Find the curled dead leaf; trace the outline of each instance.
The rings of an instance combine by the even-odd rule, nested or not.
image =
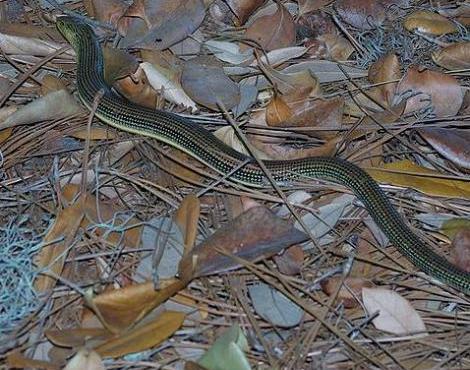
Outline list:
[[[155,319],[118,336],[110,339],[96,347],[95,351],[103,357],[120,357],[132,353],[140,352],[148,349],[154,347],[165,340],[181,327],[184,321],[186,314],[181,312],[173,311],[165,311]]]
[[[459,31],[456,25],[442,15],[426,10],[419,10],[407,16],[404,21],[404,26],[408,31],[412,31],[416,30],[427,34],[436,35],[444,35],[449,33],[453,33]]]
[[[466,228],[459,230],[452,241],[452,252],[454,260],[455,265],[465,271],[470,273],[470,228]]]
[[[264,4],[265,0],[227,0],[226,2],[232,11],[237,17],[239,22],[239,25],[243,25],[252,13],[258,9],[258,8]]]
[[[470,131],[463,129],[439,128],[424,128],[417,130],[424,139],[438,152],[443,156],[459,166],[470,170]]]
[[[128,77],[118,80],[113,86],[124,96],[131,101],[139,105],[150,108],[155,109],[157,104],[158,94],[156,90],[151,86],[146,76],[145,72],[141,69],[137,69],[136,73],[132,77]]]
[[[207,62],[202,59],[200,64],[194,59],[185,64],[182,75],[181,80],[182,85],[187,94],[196,102],[209,108],[216,111],[220,111],[220,102],[228,110],[238,105],[240,98],[240,92],[239,85],[232,80],[224,73],[223,69],[216,64],[214,65],[212,61]]]
[[[442,174],[438,172],[415,164],[408,160],[394,162],[385,164],[380,168],[368,169],[367,172],[377,181],[416,189],[426,194],[447,197],[464,198],[462,199],[470,198],[470,185],[468,181],[443,178]]]
[[[11,127],[52,119],[58,119],[85,112],[84,110],[67,90],[54,91],[23,106],[17,110],[0,123],[0,130]]]
[[[110,23],[116,27],[117,22],[123,15],[129,6],[125,0],[109,0],[105,1],[95,0],[83,1],[88,14],[93,17],[105,23]]]
[[[292,112],[288,105],[284,101],[280,96],[276,95],[269,103],[266,108],[266,121],[268,125],[273,126],[278,126],[285,123],[287,121],[292,117]]]
[[[159,290],[155,290],[153,282],[149,282],[131,285],[120,289],[115,289],[105,292],[94,297],[86,297],[87,302],[87,306],[91,308],[100,320],[104,327],[113,333],[122,333],[137,323],[146,315],[156,307],[185,287],[189,281],[172,279],[161,283]]]
[[[407,300],[394,291],[378,288],[368,288],[364,287],[362,290],[362,296],[364,305],[369,315],[379,312],[379,315],[371,321],[377,329],[400,335],[416,334],[422,336],[428,335],[423,321],[419,314]]]
[[[224,272],[240,267],[239,263],[230,256],[234,255],[252,262],[263,258],[267,258],[279,252],[286,247],[304,241],[306,237],[304,233],[294,228],[290,223],[275,216],[271,211],[264,207],[252,207],[225,226],[219,229],[206,240],[194,248],[188,255],[184,256],[180,264],[180,276],[189,276],[195,277]],[[218,249],[225,251],[227,255],[221,253]]]
[[[375,28],[383,23],[385,19],[385,10],[380,1],[370,0],[339,0],[335,2],[335,8],[342,19],[347,23],[359,29],[366,30]]]
[[[437,117],[452,116],[457,114],[463,102],[463,93],[460,85],[457,79],[453,76],[436,71],[421,68],[418,66],[411,66],[408,70],[402,80],[398,83],[393,105],[397,105],[397,102],[408,97],[404,114],[425,109],[432,109],[432,111]]]
[[[295,245],[285,250],[281,255],[274,256],[274,260],[280,272],[287,275],[296,275],[300,273],[302,268],[302,264],[304,260],[305,256],[304,250],[300,245]]]
[[[174,216],[174,220],[180,229],[184,237],[185,245],[185,253],[189,252],[189,251],[194,245],[196,238],[197,234],[197,230],[200,213],[200,203],[199,198],[192,194],[190,194],[184,198]]]
[[[432,58],[434,62],[440,66],[450,70],[470,69],[470,42],[459,42],[446,47],[436,52],[432,53]]]
[[[285,7],[281,3],[277,3],[278,8],[274,14],[262,16],[256,19],[247,29],[244,37],[249,40],[254,40],[263,48],[268,51],[280,48],[291,46],[295,43],[295,26],[293,18]]]
[[[123,17],[119,22],[118,27],[121,34],[125,35],[123,42],[126,47],[130,46],[151,49],[163,50],[171,46],[184,39],[196,30],[201,24],[205,16],[205,7],[202,0],[163,0],[159,1],[143,0],[136,0],[129,7]]]
[[[397,83],[392,81],[400,80],[401,76],[400,65],[397,55],[390,53],[378,59],[370,68],[368,77],[371,82],[375,84],[384,84],[373,89],[377,91],[381,101],[386,106],[391,106]]]
[[[105,67],[104,69],[106,82],[111,85],[117,80],[130,76],[135,73],[137,69],[139,64],[137,58],[123,50],[105,46],[103,49],[103,54]]]

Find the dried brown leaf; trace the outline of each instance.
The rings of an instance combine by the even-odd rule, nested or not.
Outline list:
[[[302,266],[305,256],[304,250],[299,245],[295,245],[285,250],[281,255],[274,256],[274,260],[280,272],[287,275],[296,275],[301,272]]]
[[[418,130],[421,136],[438,152],[443,156],[459,166],[470,170],[470,131],[462,129],[440,128],[424,128]]]
[[[134,47],[164,50],[182,40],[195,31],[199,27],[203,20],[205,15],[205,7],[202,0],[136,0],[127,10],[125,16],[119,23],[119,28],[121,33],[126,35],[126,46],[132,45]],[[128,31],[134,29],[134,23],[131,18],[141,18],[145,24],[144,33],[134,33],[131,37]]]
[[[452,116],[456,115],[462,105],[463,99],[463,93],[458,81],[455,77],[436,71],[421,68],[417,66],[412,66],[397,86],[395,100],[401,100],[401,96],[412,95],[407,101],[405,110],[405,114],[426,108],[431,106],[436,117]]]
[[[268,125],[273,126],[279,126],[283,124],[292,117],[293,113],[282,97],[276,95],[269,103],[266,108],[266,121]]]
[[[119,357],[131,353],[140,352],[153,347],[164,341],[180,328],[184,321],[186,314],[181,312],[171,311],[166,311],[155,319],[139,327],[122,334],[115,338],[111,339],[95,348],[95,351],[103,357]]]
[[[443,16],[433,12],[426,10],[419,10],[407,16],[404,21],[404,26],[407,30],[412,31],[416,30],[427,34],[436,35],[442,35],[457,32],[458,30],[457,26],[449,20]]]
[[[255,41],[263,48],[268,51],[280,48],[288,47],[294,45],[295,41],[295,26],[293,18],[287,10],[282,4],[278,3],[278,10],[273,14],[260,17],[253,22],[247,29],[244,38]]]
[[[8,128],[6,129],[0,130],[0,144],[1,144],[8,139],[11,135],[13,129],[12,128]]]
[[[459,42],[446,47],[436,52],[432,53],[432,58],[434,62],[440,66],[450,70],[470,69],[470,42]]]
[[[325,58],[330,59],[337,61],[346,61],[355,50],[351,43],[344,37],[336,34],[331,33],[327,34],[320,35],[317,39],[319,42],[323,42],[325,46]]]
[[[417,333],[421,336],[427,336],[426,328],[422,319],[417,312],[409,302],[409,301],[402,297],[397,293],[390,290],[379,288],[368,288],[364,287],[362,290],[362,295],[364,306],[370,316],[379,310],[379,315],[372,321],[377,329],[393,333],[399,335],[405,335]]]
[[[366,30],[375,28],[383,23],[385,19],[385,10],[380,1],[372,0],[339,0],[335,2],[335,8],[342,19],[347,23],[359,29]]]
[[[42,80],[41,91],[41,95],[46,95],[51,92],[66,89],[66,86],[65,81],[53,75],[49,74],[45,75]]]
[[[318,10],[333,2],[333,0],[298,0],[299,8],[299,14],[301,15]]]
[[[219,229],[207,239],[196,247],[187,255],[183,258],[180,264],[180,272],[182,276],[187,276],[191,272],[194,277],[229,271],[240,266],[230,255],[234,255],[251,261],[255,261],[261,258],[268,258],[288,246],[304,241],[306,237],[304,233],[294,228],[290,223],[277,217],[269,210],[263,207],[252,207],[225,226]],[[223,254],[217,250],[220,248],[229,255]]]
[[[103,54],[105,67],[104,69],[106,82],[111,85],[117,80],[130,76],[135,73],[138,67],[138,62],[137,58],[123,50],[105,46],[103,49]]]
[[[59,43],[64,39],[56,29],[39,26],[35,26],[31,24],[18,23],[16,24],[0,23],[0,47],[3,52],[7,54],[42,56],[46,56],[58,50],[62,45]],[[61,57],[72,58],[75,54],[72,50],[68,50],[61,55]]]
[[[280,127],[328,127],[332,131],[319,131],[314,134],[318,137],[327,138],[338,136],[334,128],[341,129],[344,103],[343,98],[323,99],[309,99],[310,94],[308,89],[299,89],[299,90],[286,95],[281,98],[276,96],[266,109],[266,122],[269,126]],[[264,124],[258,120],[257,124]]]
[[[50,92],[46,95],[35,100],[21,107],[2,122],[0,124],[0,130],[6,128],[18,126],[51,119],[58,119],[85,112],[84,111],[83,107],[72,97],[68,91],[62,89],[62,90]]]
[[[138,69],[131,79],[131,77],[127,77],[116,82],[114,86],[120,93],[128,99],[137,104],[146,107],[150,108],[155,109],[157,102],[158,94],[153,88],[150,84],[148,80],[144,71],[140,69]]]
[[[54,223],[45,236],[43,242],[45,246],[40,251],[37,256],[36,264],[38,269],[47,273],[48,271],[52,272],[54,276],[41,275],[35,280],[34,285],[37,292],[45,292],[51,289],[55,286],[57,280],[56,276],[60,276],[67,256],[66,252],[80,225],[84,216],[84,210],[81,201],[78,201],[59,212]]]
[[[264,4],[265,0],[227,0],[226,2],[232,11],[237,17],[239,22],[239,25],[243,25],[253,12],[257,10],[261,6]]]
[[[186,286],[187,282],[180,280],[173,279],[173,280],[162,282],[159,289],[155,291],[153,282],[148,282],[140,284],[131,285],[120,289],[116,289],[103,293],[92,298],[87,298],[87,304],[96,314],[105,328],[114,333],[122,333],[134,325],[157,306],[165,301]]]
[[[88,340],[92,338],[95,340],[98,339],[103,340],[111,336],[110,332],[104,329],[98,328],[77,328],[73,329],[53,330],[46,330],[45,334],[48,340],[57,346],[64,347],[77,348],[85,346]]]
[[[390,53],[378,59],[370,68],[368,77],[371,82],[375,84],[384,84],[373,89],[378,92],[381,103],[385,106],[391,106],[393,97],[395,93],[397,82],[392,82],[400,79],[401,77],[400,65],[397,55]]]
[[[218,111],[220,110],[219,102],[228,110],[236,106],[240,100],[240,92],[239,85],[230,79],[224,72],[222,68],[217,65],[213,65],[213,61],[198,60],[202,62],[197,64],[197,60],[193,59],[185,64],[182,75],[181,82],[184,89],[189,96],[196,102],[213,110]]]
[[[199,217],[200,217],[200,203],[199,198],[192,194],[190,194],[184,198],[174,216],[174,220],[180,229],[184,237],[185,245],[185,252],[189,252],[189,250],[193,247],[196,240]]]
[[[452,241],[452,253],[454,260],[455,265],[461,269],[465,271],[470,273],[470,229],[469,227],[459,230]]]
[[[11,369],[21,369],[25,368],[28,369],[32,368],[36,369],[55,370],[60,370],[61,368],[60,364],[55,364],[48,361],[36,360],[28,358],[24,356],[18,351],[14,351],[7,355],[6,360],[7,365]]]
[[[129,6],[125,0],[109,0],[105,1],[99,0],[85,0],[84,4],[88,14],[93,17],[105,23],[110,23],[116,27],[118,21],[124,14]]]
[[[92,127],[90,132],[89,139],[92,140],[109,140],[117,138],[116,133],[112,131],[107,128],[96,127]],[[88,139],[88,134],[87,129],[79,129],[70,133],[68,136],[75,137],[73,138],[84,140]]]

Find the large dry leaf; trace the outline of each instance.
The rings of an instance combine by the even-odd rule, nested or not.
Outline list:
[[[432,58],[435,63],[449,70],[453,70],[470,69],[470,42],[457,42],[459,43],[452,44],[436,52],[432,52]]]
[[[280,127],[307,127],[328,128],[332,131],[319,131],[312,134],[318,137],[325,138],[331,138],[337,136],[337,131],[334,129],[340,129],[342,126],[342,119],[344,103],[343,98],[321,99],[310,99],[307,91],[301,89],[282,98],[277,96],[266,108],[266,121],[269,126]]]
[[[39,292],[45,292],[51,289],[55,286],[57,280],[56,276],[60,276],[67,256],[67,250],[73,239],[81,223],[84,216],[83,205],[80,200],[59,212],[54,223],[45,236],[43,242],[44,246],[40,251],[37,256],[36,264],[39,271],[52,272],[55,276],[39,275],[34,283],[35,289]]]
[[[200,213],[200,203],[199,198],[192,194],[190,194],[184,198],[174,216],[174,219],[181,231],[184,237],[185,245],[185,249],[187,253],[193,246],[196,240],[198,224]]]
[[[263,207],[253,207],[236,218],[225,226],[219,229],[206,240],[192,249],[188,255],[184,256],[180,264],[180,270],[181,276],[202,276],[231,270],[240,266],[230,255],[234,255],[251,261],[255,261],[261,258],[267,258],[279,252],[286,247],[303,241],[307,238],[304,233],[294,228],[290,223],[277,217],[269,210]],[[225,254],[221,253],[218,249],[222,250]]]
[[[95,313],[106,328],[113,333],[121,333],[133,326],[157,306],[165,301],[186,286],[187,282],[180,280],[171,280],[161,284],[160,290],[155,290],[153,282],[131,285],[126,287],[105,292],[88,300],[87,304]]]
[[[116,139],[117,137],[116,133],[112,131],[106,127],[92,127],[89,134],[87,129],[81,129],[75,130],[67,135],[77,139],[84,140],[88,139],[93,140],[109,140]]]
[[[450,33],[457,32],[458,30],[457,26],[449,20],[443,16],[433,12],[426,10],[419,10],[407,16],[404,21],[404,26],[407,30],[412,31],[416,30],[425,33],[435,35],[442,35]]]
[[[438,172],[415,164],[408,160],[404,160],[387,164],[380,168],[368,169],[367,172],[377,181],[405,187],[409,187],[430,195],[459,198],[465,199],[470,198],[470,182],[462,180],[455,180],[443,178],[443,174]]]
[[[140,352],[156,346],[171,336],[174,332],[180,328],[184,321],[186,314],[181,312],[171,311],[166,311],[155,319],[139,327],[122,334],[94,348],[97,353],[104,357],[120,357],[131,353]]]
[[[231,80],[223,71],[223,69],[209,62],[196,63],[194,59],[186,64],[183,70],[181,82],[184,89],[191,98],[198,103],[216,111],[220,110],[219,103],[222,103],[225,109],[230,109],[238,105],[240,98],[240,90],[238,84]]]
[[[0,47],[3,52],[7,54],[23,55],[46,56],[56,51],[61,48],[60,43],[63,39],[59,32],[55,29],[38,26],[34,26],[30,24],[14,24],[2,23],[0,26]],[[73,50],[69,50],[60,55],[63,57],[72,58],[75,54]]]
[[[12,128],[6,128],[8,129],[4,129],[0,130],[0,144],[1,144],[7,140],[11,135],[13,130]]]
[[[41,121],[55,119],[59,119],[85,112],[85,111],[69,93],[65,90],[60,90],[58,91],[54,91],[23,106],[0,123],[0,129],[3,129],[20,125],[28,124]]]
[[[57,346],[63,347],[78,348],[83,347],[87,345],[89,339],[100,340],[102,341],[108,338],[112,335],[109,331],[101,328],[76,328],[74,329],[52,330],[46,330],[45,334],[48,340]]]
[[[392,81],[400,80],[401,76],[400,65],[398,58],[395,54],[390,53],[380,58],[374,63],[372,65],[369,70],[369,80],[375,84],[384,84],[377,87],[371,92],[377,91],[381,101],[386,106],[391,106],[397,83]]]
[[[347,23],[361,30],[371,29],[375,28],[383,23],[385,19],[385,10],[380,1],[372,0],[337,0],[335,3],[335,8],[342,19]]]
[[[54,370],[58,370],[62,367],[58,364],[52,363],[48,361],[38,360],[33,359],[25,357],[18,351],[13,351],[7,355],[6,359],[6,363],[9,369],[24,369],[22,368],[30,369],[32,368],[37,369]]]
[[[226,2],[232,11],[237,17],[239,22],[239,25],[243,25],[252,13],[258,9],[258,8],[264,4],[265,0],[227,0]]]
[[[234,42],[211,40],[209,40],[204,43],[204,46],[217,58],[222,61],[237,65],[251,61],[254,57],[253,53],[253,49],[248,49],[242,52],[239,45]]]
[[[117,80],[130,76],[135,73],[139,65],[138,61],[136,57],[128,53],[123,50],[106,46],[103,47],[104,67],[105,79],[107,83],[111,85]]]
[[[438,117],[449,116],[453,116],[457,114],[463,102],[463,93],[458,81],[455,77],[436,71],[424,69],[417,66],[409,67],[409,69],[397,87],[395,102],[400,100],[408,95],[413,95],[407,101],[405,110],[405,114],[427,108],[431,108],[433,113]]]
[[[105,370],[105,367],[100,356],[96,352],[92,350],[85,349],[81,349],[75,356],[71,358],[63,370]]]
[[[437,152],[457,165],[470,170],[470,132],[465,129],[439,128],[425,128],[417,130],[420,134]]]
[[[316,57],[319,59],[329,59],[340,62],[348,60],[348,59],[355,50],[352,44],[344,37],[335,33],[331,33],[327,34],[324,34],[317,37],[316,41],[320,43],[325,48],[324,53],[322,57]]]
[[[334,1],[332,0],[298,0],[299,8],[299,14],[301,15],[318,10],[332,2]]]
[[[202,0],[136,0],[127,10],[125,16],[119,23],[121,33],[127,34],[126,46],[130,45],[137,47],[163,50],[171,46],[184,39],[198,28],[204,19],[205,13],[205,7]],[[144,34],[134,34],[131,38],[128,31],[135,27],[132,17],[136,17],[140,20],[144,22]]]
[[[123,15],[129,6],[128,2],[124,0],[109,0],[105,1],[99,0],[86,0],[83,2],[89,16],[93,17],[105,23],[110,23],[114,26],[116,26],[118,21]]]
[[[127,77],[123,79],[118,80],[113,86],[124,96],[131,101],[139,105],[154,109],[156,108],[158,97],[158,92],[153,88],[149,82],[145,73],[142,69],[137,69],[136,73],[131,77]]]
[[[181,105],[187,108],[191,108],[193,112],[197,110],[196,104],[186,93],[183,89],[177,76],[173,78],[169,78],[163,73],[159,67],[147,62],[142,62],[140,67],[145,73],[149,82],[154,89],[159,92],[169,101],[178,105]]]
[[[452,242],[452,253],[455,265],[465,271],[470,273],[470,228],[467,224],[467,227],[462,229],[457,232]]]
[[[277,90],[283,94],[287,94],[289,93],[308,90],[309,92],[309,96],[319,96],[320,92],[320,84],[314,73],[311,72],[308,68],[297,71],[289,72],[280,72],[266,64],[260,66],[263,71],[269,78],[270,83],[274,84]],[[259,90],[264,88],[263,81],[259,81],[258,86]]]
[[[417,312],[406,299],[402,297],[397,293],[390,290],[378,288],[364,288],[362,290],[362,295],[364,306],[370,316],[379,310],[379,315],[373,319],[373,324],[377,329],[389,332],[398,335],[405,335],[417,333],[421,336],[427,336],[426,328],[422,319]]]
[[[277,65],[281,64],[292,59],[297,58],[305,54],[308,48],[304,47],[293,46],[291,47],[281,48],[273,50],[267,53],[262,55],[259,59],[260,62],[264,64]],[[250,66],[254,66],[258,65],[258,60],[255,60]]]
[[[282,4],[278,3],[278,9],[274,14],[262,16],[257,19],[248,27],[244,36],[246,39],[255,41],[267,51],[292,46],[295,42],[295,26],[293,18],[287,10]]]

